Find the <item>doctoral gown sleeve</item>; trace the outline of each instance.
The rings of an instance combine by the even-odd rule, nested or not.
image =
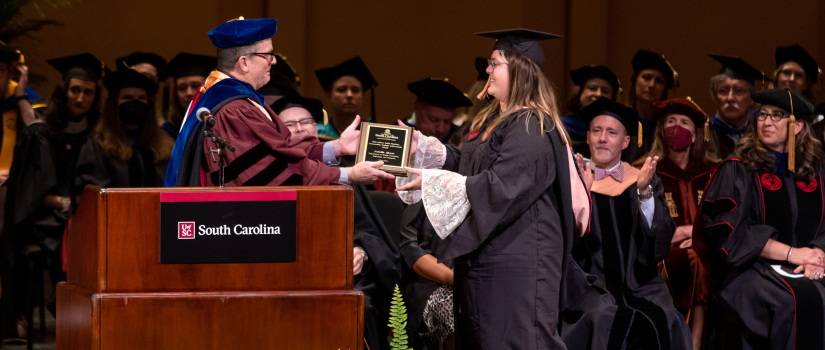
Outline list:
[[[523,117],[515,117],[499,125],[490,137],[496,137],[498,147],[488,147],[478,151],[495,153],[481,156],[494,158],[489,167],[466,179],[466,192],[472,210],[453,234],[451,245],[443,259],[449,260],[476,250],[488,237],[504,230],[527,211],[549,188],[556,178],[555,158],[551,155],[556,154],[547,132],[540,129],[538,117],[534,115]]]
[[[639,264],[648,266],[656,264],[668,255],[670,249],[672,237],[675,229],[675,225],[667,207],[664,197],[664,190],[661,180],[658,176],[653,176],[652,183],[655,203],[652,224],[648,225],[640,209],[638,211],[638,224],[642,233],[642,245],[639,256]],[[634,185],[632,188],[632,196],[638,200]]]
[[[45,125],[41,123],[35,123],[23,129],[18,137],[18,141],[14,150],[13,163],[11,167],[7,184],[8,186],[6,216],[5,220],[8,226],[12,226],[25,220],[38,210],[42,203],[44,198],[56,184],[54,164],[50,156],[50,146],[45,134]]]
[[[705,194],[701,211],[701,216],[704,227],[704,234],[711,249],[717,252],[723,260],[734,267],[744,266],[760,255],[768,239],[776,235],[777,229],[763,223],[764,214],[761,209],[763,197],[758,192],[762,186],[756,180],[754,172],[746,168],[745,164],[737,160],[727,160],[720,165]]]

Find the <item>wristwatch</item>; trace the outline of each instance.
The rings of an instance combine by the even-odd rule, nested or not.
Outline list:
[[[648,187],[648,193],[643,195],[644,194],[641,194],[638,188],[637,186],[637,194],[639,198],[640,199],[644,200],[645,199],[649,199],[653,197],[652,185],[649,184]]]
[[[20,96],[16,96],[14,97],[18,100],[16,101],[24,100],[29,101],[30,98],[28,94],[24,94]]]

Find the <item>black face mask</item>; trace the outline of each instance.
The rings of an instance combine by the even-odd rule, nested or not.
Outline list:
[[[118,107],[118,112],[120,120],[127,125],[132,126],[141,126],[145,121],[149,112],[149,108],[148,104],[138,100],[132,100],[121,103]]]

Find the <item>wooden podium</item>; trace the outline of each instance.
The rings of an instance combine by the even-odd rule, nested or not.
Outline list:
[[[57,292],[57,349],[363,349],[363,294],[353,288],[352,264],[353,236],[353,191],[343,186],[305,187],[103,189],[89,186],[85,191],[67,239],[68,281],[59,284]],[[265,263],[160,264],[160,193],[195,193],[229,191],[297,191],[296,210],[296,262]]]

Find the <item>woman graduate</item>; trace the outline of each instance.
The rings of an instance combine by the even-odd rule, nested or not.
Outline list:
[[[428,217],[440,238],[451,236],[450,244],[439,259],[445,261],[454,260],[454,285],[456,349],[555,349],[564,348],[558,329],[559,310],[567,303],[570,282],[584,275],[569,258],[569,245],[577,228],[585,231],[589,213],[584,212],[584,222],[576,222],[572,200],[584,201],[583,211],[590,210],[586,191],[577,174],[552,88],[540,68],[544,61],[544,54],[537,40],[556,38],[556,35],[523,29],[479,33],[479,35],[497,39],[486,69],[490,76],[479,98],[495,98],[473,121],[466,142],[459,148],[443,145],[435,138],[419,136],[414,166],[426,170],[408,169],[409,174],[421,175],[398,189],[403,199],[411,203],[420,197]]]
[[[735,150],[736,157],[722,163],[707,190],[700,210],[704,226],[703,235],[718,263],[712,267],[713,272],[724,268],[725,275],[716,280],[720,289],[719,296],[740,332],[743,349],[825,349],[823,306],[825,291],[822,279],[825,268],[825,224],[825,193],[823,189],[821,147],[811,132],[812,105],[799,95],[788,90],[775,89],[753,94],[753,100],[762,106]],[[722,337],[731,336],[727,330]],[[697,242],[696,232],[694,236],[694,247]]]
[[[164,174],[174,142],[162,129],[157,126],[153,106],[157,84],[148,78],[134,70],[123,70],[106,75],[103,81],[109,92],[104,105],[104,112],[94,129],[94,134],[88,138],[78,158],[76,172],[77,196],[81,195],[84,187],[90,184],[102,187],[157,187],[162,185]]]

